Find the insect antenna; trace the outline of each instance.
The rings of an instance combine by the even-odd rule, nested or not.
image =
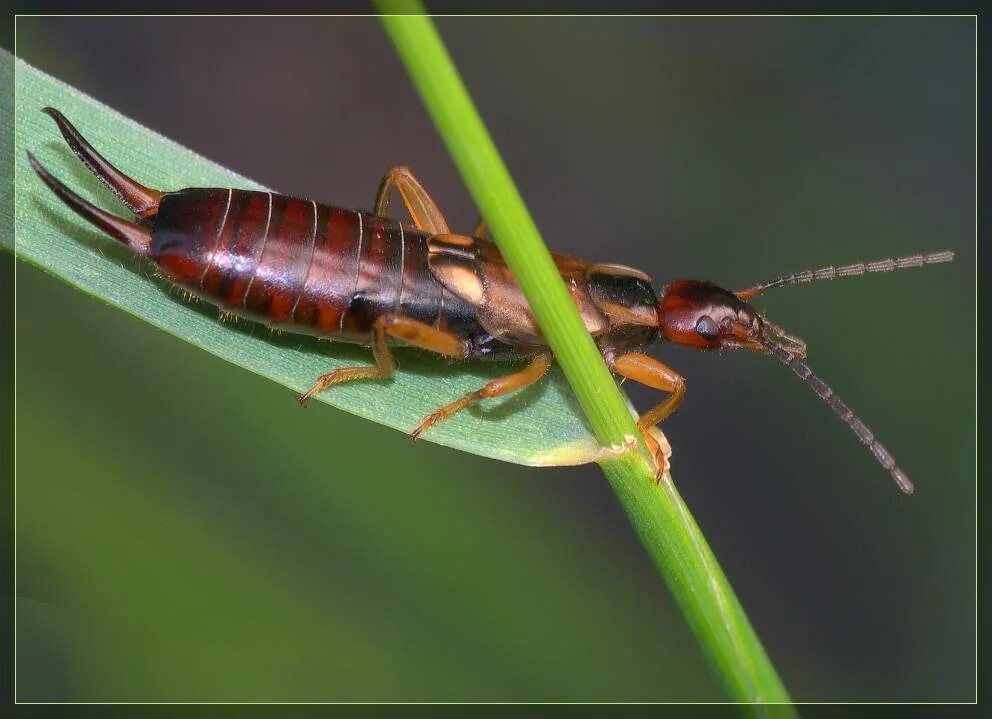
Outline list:
[[[830,266],[815,270],[809,270],[781,276],[769,282],[758,284],[735,293],[739,299],[745,300],[762,295],[767,290],[788,285],[808,283],[817,280],[827,280],[846,277],[860,276],[867,273],[888,272],[893,270],[920,267],[926,265],[950,262],[954,259],[954,251],[945,250],[931,253],[911,255],[894,259],[890,258],[867,263],[857,263],[836,267]]]
[[[761,340],[770,351],[784,364],[791,368],[796,375],[806,383],[815,394],[825,401],[852,430],[878,461],[889,473],[902,492],[908,495],[913,493],[914,487],[907,475],[897,466],[893,457],[883,445],[876,440],[872,432],[834,392],[827,384],[814,373],[800,358],[770,339],[765,338]]]

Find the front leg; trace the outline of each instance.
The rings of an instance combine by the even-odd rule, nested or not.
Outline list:
[[[660,481],[666,463],[664,453],[656,440],[647,431],[669,416],[682,402],[685,392],[685,380],[681,375],[652,357],[639,352],[631,352],[614,359],[610,364],[610,369],[626,378],[644,385],[670,393],[670,396],[640,416],[637,425],[648,447],[655,459],[656,467],[655,481]]]

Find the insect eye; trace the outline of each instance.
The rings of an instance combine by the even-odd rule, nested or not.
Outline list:
[[[697,333],[709,342],[715,342],[719,337],[719,330],[716,322],[710,317],[704,314],[697,322],[695,328]]]

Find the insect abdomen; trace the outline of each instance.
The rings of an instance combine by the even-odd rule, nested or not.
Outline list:
[[[448,321],[450,312],[462,304],[443,290],[428,270],[426,235],[391,220],[267,192],[209,189],[190,189],[164,195],[152,228],[152,258],[174,280],[204,299],[231,312],[292,331],[364,343],[370,340],[373,324],[380,315],[394,312],[430,324]]]

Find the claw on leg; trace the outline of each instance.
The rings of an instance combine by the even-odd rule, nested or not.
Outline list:
[[[341,368],[320,376],[311,388],[296,399],[302,407],[306,407],[308,401],[320,392],[334,384],[361,379],[383,379],[389,376],[382,368],[378,366],[366,367]]]
[[[418,439],[420,435],[474,402],[482,398],[480,390],[466,394],[456,401],[442,407],[425,417],[418,426],[410,435],[413,440]]]
[[[670,454],[670,450],[662,446],[653,435],[650,427],[639,426],[642,436],[654,461],[655,467],[654,481],[660,485],[664,474],[669,468],[668,458]]]

